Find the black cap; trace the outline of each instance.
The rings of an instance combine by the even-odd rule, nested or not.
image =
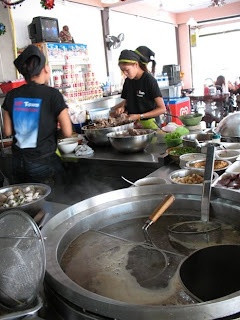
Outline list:
[[[29,45],[14,61],[14,64],[20,73],[24,76],[24,72],[22,69],[23,64],[27,61],[30,57],[35,56],[39,57],[39,65],[37,66],[32,74],[32,76],[37,75],[41,72],[44,67],[45,63],[46,63],[46,59],[44,55],[39,49],[37,46],[33,45]]]
[[[148,63],[149,62],[153,60],[154,60],[155,54],[152,50],[145,46],[139,46],[135,51],[136,53],[140,55],[140,57],[144,59],[145,61],[146,59]]]
[[[128,63],[139,62],[140,60],[140,56],[134,52],[135,51],[125,49],[125,50],[122,51],[119,57],[119,63]]]

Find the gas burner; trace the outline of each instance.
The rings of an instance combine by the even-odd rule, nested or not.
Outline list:
[[[225,0],[211,0],[211,4],[209,5],[210,9],[212,7],[221,7],[225,5],[226,5],[226,4]]]

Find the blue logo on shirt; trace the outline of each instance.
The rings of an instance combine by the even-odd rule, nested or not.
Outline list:
[[[13,122],[15,133],[15,137],[17,141],[16,145],[20,148],[34,148],[37,146],[37,142],[39,127],[39,120],[40,116],[41,104],[42,100],[33,98],[15,98],[13,106]]]

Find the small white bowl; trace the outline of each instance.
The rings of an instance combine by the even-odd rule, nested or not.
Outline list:
[[[69,143],[76,142],[80,143],[82,141],[82,137],[81,136],[77,136],[75,137],[66,138],[60,139],[59,138],[58,143],[63,142],[67,142]]]
[[[154,177],[145,177],[147,178],[140,179],[135,182],[135,185],[139,186],[154,185],[162,184],[166,184],[166,180],[162,178]]]
[[[215,158],[218,160],[228,160],[232,162],[234,162],[240,154],[240,151],[231,149],[226,149],[224,150],[216,150],[215,153]]]
[[[58,147],[62,152],[67,153],[72,153],[75,149],[77,147],[78,143],[77,141],[73,142],[75,141],[71,142],[66,141],[62,141],[58,143]]]

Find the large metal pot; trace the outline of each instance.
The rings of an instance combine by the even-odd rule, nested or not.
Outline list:
[[[220,134],[222,138],[222,140],[229,142],[240,142],[240,111],[237,112],[233,113],[232,113],[227,116],[220,121],[217,127],[213,129],[214,132]]]
[[[88,140],[94,143],[94,144],[102,146],[103,145],[110,145],[109,138],[108,140],[107,134],[111,132],[116,132],[129,129],[134,127],[134,122],[131,122],[131,123],[113,127],[111,127],[96,129],[88,128],[88,126],[81,127]]]
[[[200,213],[202,186],[184,186],[173,185],[155,185],[117,190],[91,198],[76,204],[66,209],[50,220],[41,231],[46,240],[45,244],[47,264],[46,273],[46,295],[64,319],[99,319],[140,320],[179,319],[190,320],[215,319],[231,316],[240,312],[240,290],[218,299],[200,303],[188,294],[180,284],[179,279],[179,265],[186,258],[173,248],[168,240],[168,233],[167,226],[178,221],[200,220]],[[155,209],[162,199],[169,194],[173,194],[176,200],[159,221],[150,227],[149,233],[155,245],[166,253],[169,263],[164,273],[163,284],[160,288],[148,289],[146,294],[143,288],[139,287],[135,278],[125,269],[125,278],[121,278],[121,268],[123,261],[114,260],[116,254],[121,253],[121,243],[127,244],[143,242],[142,226],[151,212]],[[224,234],[224,241],[233,244],[239,241],[239,231],[233,226],[239,226],[240,218],[240,201],[239,192],[216,188],[212,188],[211,198],[210,217],[219,221],[227,228],[223,230]],[[86,287],[77,283],[77,279],[71,279],[60,265],[65,254],[67,259],[73,262],[78,276],[82,276],[85,284],[91,281],[92,269],[96,270],[101,262],[106,261],[105,269],[106,281],[104,283],[101,273],[96,276],[96,287]],[[129,285],[133,282],[134,294],[130,298],[135,299],[146,299],[148,301],[128,302],[130,294],[122,294],[121,284]],[[97,292],[105,283],[110,292],[121,296],[121,298],[114,298]],[[79,240],[79,245],[86,255],[78,256],[80,249],[72,245]],[[118,279],[118,285],[111,283],[114,277]],[[71,248],[75,251],[72,256],[67,254]],[[83,265],[89,263],[89,269],[84,269]],[[227,236],[232,229],[232,238]],[[101,239],[107,239],[103,244]],[[118,245],[114,245],[115,241]]]

